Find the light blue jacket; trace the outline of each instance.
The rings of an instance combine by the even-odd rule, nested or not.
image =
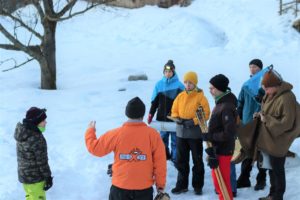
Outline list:
[[[247,81],[242,85],[241,91],[238,98],[238,109],[237,107],[238,112],[243,124],[247,124],[248,123],[253,119],[253,115],[255,112],[259,112],[261,108],[260,102],[258,102],[255,98],[259,93],[259,91],[262,91],[261,85],[261,81],[263,77],[263,75],[269,70],[269,66],[254,75]]]

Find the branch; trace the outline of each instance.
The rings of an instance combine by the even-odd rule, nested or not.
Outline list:
[[[2,72],[6,72],[20,67],[36,59],[34,58],[29,58],[31,59],[26,59],[28,60],[18,65],[16,65],[13,67],[3,70],[2,71]]]
[[[7,44],[0,44],[0,48],[8,50],[21,51],[21,50],[13,45]]]
[[[76,4],[77,0],[71,0],[61,11],[57,13],[55,17],[58,18],[62,17],[65,13],[69,10]]]
[[[10,61],[11,60],[13,61],[16,66],[16,60],[14,58],[10,58],[10,59],[5,59],[7,60],[0,61],[0,66],[6,62]]]
[[[41,22],[44,20],[45,14],[38,0],[33,0],[33,2],[32,0],[33,4],[37,10],[40,16]]]
[[[55,17],[52,17],[48,15],[46,15],[46,18],[51,21],[63,21],[71,18],[78,15],[82,14],[95,7],[106,3],[113,2],[116,0],[104,0],[101,2],[96,2],[96,3],[94,2],[89,6],[84,9],[84,10],[73,13],[69,13],[69,15],[65,17],[61,17],[64,15],[61,15],[62,11],[68,6],[65,6],[63,10],[56,14]],[[78,0],[71,0],[73,1],[68,4],[68,5],[73,2]],[[69,6],[69,11],[74,5],[73,6]],[[63,13],[65,14],[68,10],[67,10]]]
[[[66,17],[51,17],[47,15],[48,16],[46,16],[48,20],[53,21],[63,21],[71,18],[77,15],[78,15],[82,14],[95,7],[102,4],[103,3],[92,3],[91,5],[87,7],[83,10],[73,13],[71,13]]]
[[[19,22],[21,26],[25,28],[30,32],[34,34],[35,36],[41,40],[42,40],[42,35],[41,35],[37,32],[27,25],[20,19],[7,12],[4,8],[2,11],[3,11],[3,14],[9,17],[13,20]]]
[[[26,46],[19,41],[19,40],[14,37],[3,27],[1,23],[0,24],[0,31],[15,47],[16,48],[26,53],[32,57],[37,57],[39,56],[36,51],[31,50],[35,48],[35,46],[30,47]]]

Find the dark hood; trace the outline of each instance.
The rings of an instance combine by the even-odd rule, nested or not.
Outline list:
[[[19,122],[16,126],[14,137],[17,140],[15,141],[23,142],[21,141],[26,141],[29,137],[34,135],[35,134],[41,134],[41,133],[38,128],[34,125],[26,121],[28,120],[24,119],[23,122],[23,124]]]

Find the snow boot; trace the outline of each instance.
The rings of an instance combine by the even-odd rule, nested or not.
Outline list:
[[[272,200],[273,199],[272,196],[268,195],[269,196],[259,198],[259,200]]]
[[[194,191],[195,195],[202,195],[202,189],[200,188],[194,188]]]
[[[245,178],[242,176],[240,176],[237,181],[237,188],[242,188],[251,187],[251,183],[249,179],[250,178]]]
[[[174,194],[179,194],[187,192],[189,190],[186,188],[182,188],[176,187],[174,188],[170,191]]]
[[[266,184],[266,182],[264,181],[260,181],[258,182],[257,182],[254,188],[255,191],[262,190],[265,188]]]

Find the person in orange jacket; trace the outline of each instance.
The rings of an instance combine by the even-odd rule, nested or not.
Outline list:
[[[204,177],[203,148],[202,134],[200,129],[196,115],[196,110],[201,106],[203,107],[205,114],[205,119],[208,120],[210,113],[209,103],[204,95],[203,91],[197,87],[198,79],[196,72],[189,72],[184,75],[184,81],[185,91],[181,92],[176,98],[173,103],[171,117],[179,119],[179,124],[177,121],[176,134],[177,138],[176,151],[177,163],[176,165],[178,172],[177,182],[175,187],[170,191],[174,194],[178,194],[183,193],[188,191],[188,179],[190,170],[189,161],[190,155],[190,151],[192,154],[192,159],[194,165],[192,169],[192,185],[194,189],[194,193],[201,196],[204,183]]]
[[[128,102],[125,113],[129,120],[120,127],[108,131],[102,135],[97,140],[96,133],[95,121],[90,122],[88,129],[86,130],[85,137],[86,147],[91,154],[101,157],[106,155],[113,151],[114,153],[114,162],[112,166],[112,185],[110,191],[109,200],[153,200],[153,190],[152,185],[155,184],[158,192],[163,192],[166,184],[166,157],[164,144],[158,132],[154,129],[146,125],[143,121],[143,117],[145,113],[145,105],[137,96]]]

